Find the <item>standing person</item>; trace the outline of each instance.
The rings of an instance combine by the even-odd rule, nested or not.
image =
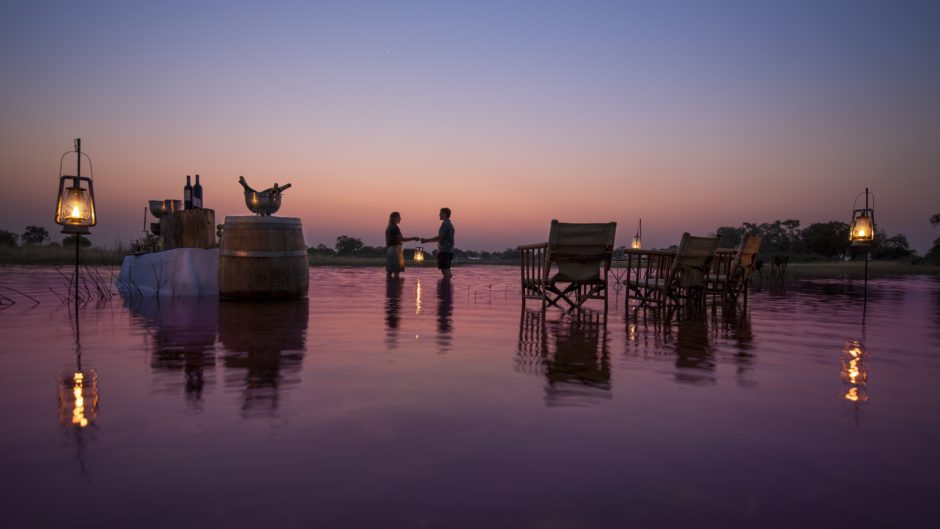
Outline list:
[[[421,243],[434,242],[438,242],[438,250],[437,257],[438,267],[441,271],[444,279],[449,279],[452,277],[451,268],[451,263],[453,259],[455,245],[454,241],[455,229],[450,219],[451,215],[451,210],[445,207],[440,209],[439,217],[442,222],[437,237],[421,239]]]
[[[386,255],[386,264],[387,278],[399,279],[399,273],[405,269],[405,262],[403,252],[403,242],[412,241],[417,241],[419,237],[404,238],[398,225],[401,221],[401,216],[399,212],[395,211],[390,214],[389,221],[385,234],[387,250]]]

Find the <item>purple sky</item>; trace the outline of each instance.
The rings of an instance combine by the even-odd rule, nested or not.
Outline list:
[[[459,248],[493,250],[546,239],[550,220],[618,222],[618,244],[626,244],[641,217],[649,247],[675,243],[684,230],[705,235],[719,226],[797,218],[804,223],[849,219],[853,198],[867,186],[875,193],[877,221],[889,235],[903,233],[922,254],[940,233],[929,225],[929,215],[940,212],[940,30],[940,2],[653,2],[646,4],[627,2],[38,2],[7,5],[0,23],[0,179],[14,200],[0,210],[0,228],[20,233],[27,224],[44,225],[59,237],[52,220],[59,157],[80,136],[94,163],[99,219],[93,241],[106,246],[138,236],[147,199],[181,198],[185,175],[200,173],[218,223],[227,215],[247,215],[236,179],[243,174],[256,189],[291,181],[280,215],[302,217],[307,242],[333,244],[337,235],[352,235],[378,246],[390,211],[401,210],[405,236],[435,234],[439,206],[453,208]]]

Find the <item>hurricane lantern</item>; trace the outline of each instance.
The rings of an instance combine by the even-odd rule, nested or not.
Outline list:
[[[59,185],[55,222],[63,227],[63,233],[72,234],[90,234],[89,228],[96,225],[96,219],[93,184],[92,177],[81,176],[81,144],[80,139],[75,139],[75,150],[65,153],[60,160]],[[62,174],[62,160],[71,152],[75,152],[78,160],[76,176]]]
[[[640,219],[638,225],[638,229],[635,236],[632,240],[631,249],[642,249],[642,219]]]
[[[852,221],[850,231],[849,238],[853,246],[865,246],[870,244],[874,241],[875,235],[874,211],[872,207],[869,207],[869,191],[867,187],[864,192],[865,198],[865,208],[853,209]],[[862,194],[856,197],[856,204],[858,199]]]
[[[416,264],[423,264],[425,260],[425,254],[422,247],[415,247],[413,254],[413,262]]]

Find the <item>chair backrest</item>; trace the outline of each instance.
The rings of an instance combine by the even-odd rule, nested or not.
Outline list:
[[[706,237],[692,236],[686,232],[682,236],[677,252],[672,264],[671,279],[678,282],[678,286],[685,288],[702,286],[708,270],[715,255],[719,242],[719,237]]]
[[[549,237],[546,264],[546,272],[548,272],[553,262],[559,267],[559,279],[573,281],[582,281],[600,278],[601,265],[609,268],[615,239],[616,223],[563,223],[552,219]]]
[[[737,247],[736,252],[732,266],[732,270],[740,269],[750,269],[754,267],[756,257],[759,252],[762,240],[761,237],[745,234]]]

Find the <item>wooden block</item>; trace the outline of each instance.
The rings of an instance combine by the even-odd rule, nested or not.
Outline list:
[[[161,235],[164,241],[164,249],[185,248],[212,248],[216,246],[216,231],[214,210],[201,208],[173,212],[172,214],[161,217]]]

